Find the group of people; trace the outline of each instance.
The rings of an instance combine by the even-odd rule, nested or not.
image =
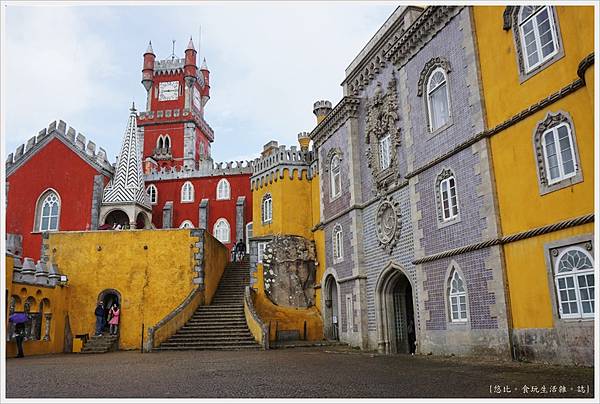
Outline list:
[[[246,253],[246,246],[242,239],[240,239],[238,243],[235,244],[233,251],[233,262],[241,261]]]
[[[117,303],[113,303],[112,307],[109,309],[108,314],[107,320],[109,325],[109,331],[110,335],[117,335],[118,331],[119,321],[120,315],[120,311],[119,307]],[[101,336],[105,325],[105,312],[104,303],[101,301],[99,301],[94,313],[96,317],[96,327],[95,336]]]

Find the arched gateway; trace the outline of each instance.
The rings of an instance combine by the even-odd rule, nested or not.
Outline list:
[[[378,348],[381,353],[415,353],[416,332],[412,283],[400,267],[392,264],[382,271],[376,284],[375,297],[376,318],[378,334]]]

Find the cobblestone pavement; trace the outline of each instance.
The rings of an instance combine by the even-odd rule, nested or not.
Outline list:
[[[357,351],[343,347],[321,347],[271,350],[267,351],[234,351],[212,352],[206,351],[141,353],[132,351],[101,354],[68,354],[6,359],[7,398],[133,398],[137,397],[175,398],[266,397],[280,398],[300,397],[383,397],[394,398],[417,397],[526,397],[534,398],[561,397],[593,397],[594,371],[590,368],[572,368],[521,363],[425,356],[391,355],[387,356]],[[522,393],[523,386],[536,387],[538,392]],[[542,385],[548,391],[555,385],[557,392],[542,394]],[[499,394],[493,391],[498,388],[502,391],[508,387],[511,391]],[[578,386],[583,386],[584,393],[578,392]]]

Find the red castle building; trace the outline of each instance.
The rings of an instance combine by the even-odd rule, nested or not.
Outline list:
[[[42,233],[48,231],[79,231],[118,227],[125,228],[164,228],[193,227],[206,228],[230,249],[237,240],[245,238],[251,230],[252,202],[249,179],[252,171],[250,162],[213,163],[210,149],[216,135],[204,119],[204,109],[210,97],[210,74],[205,61],[198,69],[196,51],[191,38],[183,58],[172,57],[157,61],[150,43],[143,57],[142,83],[147,93],[146,111],[138,113],[133,108],[126,128],[118,161],[112,165],[107,159],[105,150],[100,148],[62,121],[52,123],[7,157],[7,203],[6,208],[7,250],[18,255],[39,259]]]

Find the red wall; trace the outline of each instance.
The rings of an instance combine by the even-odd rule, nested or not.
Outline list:
[[[41,234],[34,231],[35,210],[38,197],[49,188],[53,188],[58,194],[61,202],[59,221],[59,231],[89,229],[91,222],[91,210],[94,176],[98,174],[97,170],[89,164],[59,140],[54,138],[6,179],[9,184],[7,200],[6,221],[6,233],[22,234],[23,238],[23,256],[32,258],[36,260],[40,258]],[[104,184],[108,183],[107,177]]]
[[[233,175],[197,178],[189,180],[194,186],[194,201],[190,203],[181,203],[181,187],[188,180],[181,179],[146,182],[146,186],[154,183],[158,192],[158,199],[157,204],[153,206],[153,223],[158,228],[162,228],[163,207],[167,201],[173,201],[173,227],[179,227],[184,220],[190,220],[196,228],[199,224],[199,202],[205,198],[209,198],[208,217],[208,231],[212,234],[214,224],[218,219],[223,217],[229,222],[231,233],[230,237],[231,243],[225,245],[230,249],[236,241],[236,204],[238,196],[246,196],[245,217],[245,224],[252,221],[252,197],[250,187],[250,174],[244,174]],[[217,184],[222,178],[226,178],[230,184],[232,197],[228,200],[216,200]]]

